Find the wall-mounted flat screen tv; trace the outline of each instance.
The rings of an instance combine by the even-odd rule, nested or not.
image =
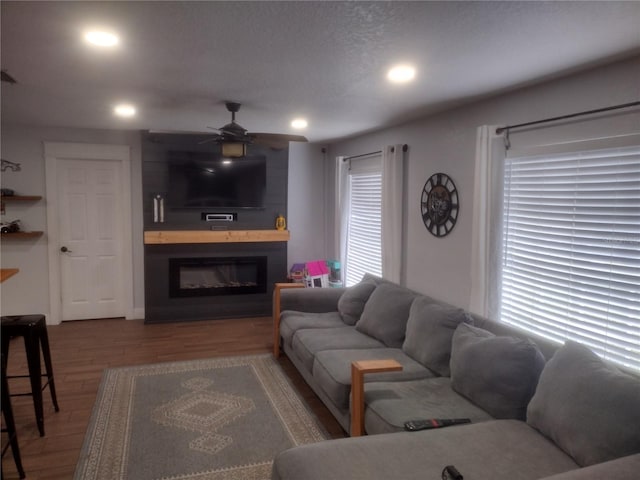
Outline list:
[[[248,156],[237,158],[225,158],[216,153],[191,152],[169,152],[169,183],[167,197],[168,207],[173,208],[263,208],[266,188],[266,157],[262,155]]]

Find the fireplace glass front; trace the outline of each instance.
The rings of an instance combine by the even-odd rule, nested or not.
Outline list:
[[[169,258],[169,293],[171,297],[208,296],[266,293],[267,261],[267,256],[222,257]]]

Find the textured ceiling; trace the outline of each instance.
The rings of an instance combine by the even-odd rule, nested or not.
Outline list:
[[[1,2],[1,66],[19,81],[17,85],[2,84],[2,122],[78,127],[206,131],[206,126],[221,126],[230,120],[222,101],[233,100],[244,104],[236,120],[250,131],[292,133],[289,122],[296,115],[308,117],[310,126],[304,133],[311,141],[327,141],[398,123],[444,108],[640,52],[640,2],[241,2]],[[112,52],[91,50],[80,40],[84,27],[101,24],[120,32],[121,46]],[[389,85],[385,79],[385,70],[398,61],[412,62],[417,67],[417,80],[408,86]],[[140,113],[133,119],[123,120],[112,117],[111,106],[123,99],[136,104]]]

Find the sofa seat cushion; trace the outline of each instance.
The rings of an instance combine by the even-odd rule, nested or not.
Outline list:
[[[545,364],[544,358],[535,344],[529,340],[507,336],[496,336],[490,332],[464,323],[459,325],[453,336],[451,360],[451,369],[452,389],[464,396],[496,418],[525,420],[527,407],[535,391],[539,376]]]
[[[549,438],[570,455],[583,467],[640,452],[640,379],[624,373],[615,367],[606,363],[588,348],[578,343],[567,341],[547,363],[540,377],[537,390],[528,407],[527,422]]]
[[[280,322],[280,334],[285,344],[290,347],[292,343],[293,336],[297,330],[301,329],[324,328],[332,328],[346,326],[341,318],[340,312],[309,313],[294,311],[285,311],[281,313]]]
[[[300,329],[293,335],[292,344],[292,350],[303,363],[304,367],[309,371],[313,369],[314,358],[319,351],[325,350],[348,349],[359,349],[380,348],[385,346],[382,343],[375,339],[359,332],[352,327],[348,326],[333,328],[324,328]]]
[[[273,464],[272,480],[319,480],[356,479],[379,480],[397,479],[408,480],[440,479],[444,465],[454,465],[466,479],[517,480],[533,480],[578,468],[571,458],[524,422],[513,420],[495,420],[473,424],[414,432],[406,432],[331,440],[292,448],[277,455]]]
[[[367,301],[361,316],[356,325],[357,330],[379,340],[389,347],[398,348],[402,346],[405,336],[406,326],[411,305],[417,294],[403,287],[389,283],[380,283],[375,289]]]
[[[411,381],[395,382],[374,382],[365,384],[365,429],[368,434],[388,433],[404,430],[404,423],[409,420],[438,418],[442,419],[459,418],[469,418],[474,423],[494,419],[489,414],[456,392],[451,387],[451,379],[447,377],[437,377]]]
[[[403,366],[403,371],[371,374],[364,375],[365,381],[398,381],[432,377],[435,375],[417,362],[409,357],[400,349],[384,347],[386,348],[324,350],[317,353],[313,366],[313,376],[319,386],[337,407],[341,409],[348,409],[350,405],[351,379],[351,365],[353,361],[370,360],[394,359]]]

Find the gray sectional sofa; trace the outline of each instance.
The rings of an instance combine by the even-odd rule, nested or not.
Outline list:
[[[467,479],[516,480],[550,478],[557,480],[604,478],[640,479],[640,378],[610,366],[584,346],[569,341],[563,347],[509,326],[470,313],[368,274],[359,285],[345,289],[278,289],[274,299],[274,353],[284,352],[345,430],[357,436],[362,430],[369,435],[307,445],[283,452],[275,459],[272,480],[359,479],[439,479],[444,466],[454,464]],[[404,432],[404,421],[429,418],[469,418],[472,424],[415,432]],[[365,373],[363,386],[356,380],[356,367],[372,365],[372,373]],[[379,367],[391,359],[400,371],[387,371]]]

